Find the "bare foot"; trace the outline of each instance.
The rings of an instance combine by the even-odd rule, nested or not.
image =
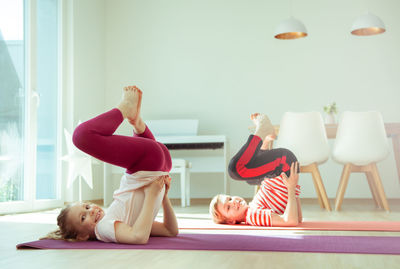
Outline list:
[[[271,135],[267,135],[263,141],[263,143],[260,149],[263,150],[268,150],[272,149],[272,144],[275,139],[276,139],[276,135],[274,134],[269,134]]]
[[[146,126],[140,115],[141,105],[142,95],[142,91],[138,88],[135,86],[130,86],[133,88],[139,91],[139,99],[137,107],[136,116],[136,117],[131,119],[129,116],[128,119],[129,123],[133,126],[134,131],[136,134],[140,134],[144,132],[146,128]]]
[[[123,98],[121,102],[118,106],[118,108],[121,112],[122,113],[124,118],[127,118],[130,123],[137,129],[141,129],[140,127],[145,124],[144,123],[140,116],[141,103],[142,95],[142,91],[138,88],[135,86],[128,86],[124,88],[124,94]]]
[[[251,115],[251,119],[254,123],[256,125],[256,129],[254,135],[256,135],[260,137],[263,141],[268,135],[274,135],[274,128],[270,120],[266,115],[258,113],[255,113]]]

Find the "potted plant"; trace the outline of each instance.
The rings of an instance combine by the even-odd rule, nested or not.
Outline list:
[[[335,114],[337,114],[337,111],[336,102],[334,102],[325,106],[324,107],[324,112],[328,114],[326,115],[325,119],[325,123],[328,124],[334,124],[336,123]]]

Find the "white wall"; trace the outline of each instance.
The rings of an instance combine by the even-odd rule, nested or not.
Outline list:
[[[105,78],[105,59],[104,55],[105,47],[104,39],[105,17],[104,0],[96,0],[72,1],[63,2],[64,14],[64,44],[65,52],[64,59],[65,63],[64,68],[65,79],[64,84],[64,127],[71,133],[80,120],[84,121],[103,112],[105,104],[104,88]],[[89,200],[102,198],[103,191],[102,166],[98,165],[93,165],[93,191],[85,184],[83,184],[83,199]],[[68,201],[74,201],[78,200],[78,181],[77,180],[71,189],[65,189],[65,199]],[[64,180],[64,186],[66,186],[67,166],[64,162],[63,170]]]
[[[80,13],[74,26],[83,34],[76,36],[76,49],[88,53],[91,41],[89,33],[94,31],[99,42],[102,30],[105,38],[104,47],[96,43],[95,50],[96,55],[105,55],[104,60],[87,61],[90,57],[80,54],[84,58],[76,66],[84,74],[95,68],[97,74],[104,74],[104,87],[92,84],[97,78],[76,82],[76,94],[88,97],[100,89],[105,90],[105,96],[98,94],[98,105],[91,107],[84,102],[75,103],[77,116],[83,120],[95,113],[104,101],[104,109],[110,109],[118,103],[124,85],[138,85],[144,92],[142,112],[144,119],[198,118],[200,122],[199,134],[226,134],[230,144],[230,155],[234,154],[245,141],[249,133],[247,127],[251,125],[249,115],[253,112],[261,112],[269,115],[274,124],[278,124],[284,111],[322,111],[322,107],[335,100],[339,110],[380,110],[386,122],[400,121],[400,110],[398,106],[400,78],[400,20],[397,14],[400,7],[400,2],[393,0],[379,1],[325,1],[315,0],[293,1],[294,16],[302,20],[308,29],[309,37],[299,40],[285,41],[273,39],[274,26],[290,15],[289,1],[193,0],[111,0],[105,0],[105,7],[98,7],[98,1],[79,1]],[[366,10],[365,2],[371,11],[381,17],[387,26],[387,34],[369,37],[354,37],[349,32],[352,21]],[[210,197],[222,190],[221,175],[215,174],[193,175],[192,197]],[[389,157],[378,165],[388,197],[400,197],[400,189],[392,152]],[[335,197],[342,167],[330,161],[320,167],[329,198]],[[362,176],[352,175],[346,197],[371,197],[366,180]],[[230,180],[232,193],[247,197],[252,197],[253,188],[241,182]],[[303,197],[315,197],[314,187],[308,175],[302,175]],[[179,197],[177,183],[172,190],[172,197]],[[124,124],[119,133],[128,134],[128,126]],[[104,24],[99,13],[104,12],[105,20]],[[105,70],[100,70],[98,64],[104,64]]]

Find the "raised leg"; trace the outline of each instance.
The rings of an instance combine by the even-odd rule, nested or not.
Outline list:
[[[247,142],[231,160],[228,166],[229,175],[234,179],[239,180],[261,180],[266,177],[271,178],[278,176],[284,171],[290,177],[290,165],[298,160],[296,157],[290,150],[282,148],[269,150],[260,150],[262,143],[262,139],[255,135],[250,135]]]
[[[118,107],[100,115],[81,124],[75,129],[73,136],[73,142],[79,149],[92,156],[98,159],[111,164],[126,168],[128,173],[133,173],[140,170],[149,171],[168,171],[171,167],[171,159],[167,148],[163,145],[154,140],[140,137],[135,137],[116,135],[114,133],[118,127],[123,121],[126,118],[133,121],[137,120],[140,103],[140,91],[132,88],[124,90],[124,98]]]

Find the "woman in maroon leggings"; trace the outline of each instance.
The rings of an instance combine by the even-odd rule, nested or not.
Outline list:
[[[156,141],[153,135],[140,116],[140,112],[142,93],[135,85],[124,88],[124,96],[118,107],[111,110],[81,124],[75,130],[73,136],[73,142],[79,149],[96,158],[108,163],[125,168],[126,172],[121,179],[120,188],[114,192],[114,200],[106,212],[98,206],[90,203],[78,203],[70,205],[63,209],[57,219],[59,229],[47,236],[51,238],[70,240],[83,240],[96,239],[106,242],[112,242],[132,244],[146,244],[150,236],[176,236],[178,232],[177,221],[167,194],[170,184],[171,157],[167,148],[161,143]],[[128,120],[133,127],[134,136],[124,136],[113,134],[124,120]],[[154,221],[161,204],[164,212],[163,222]]]

